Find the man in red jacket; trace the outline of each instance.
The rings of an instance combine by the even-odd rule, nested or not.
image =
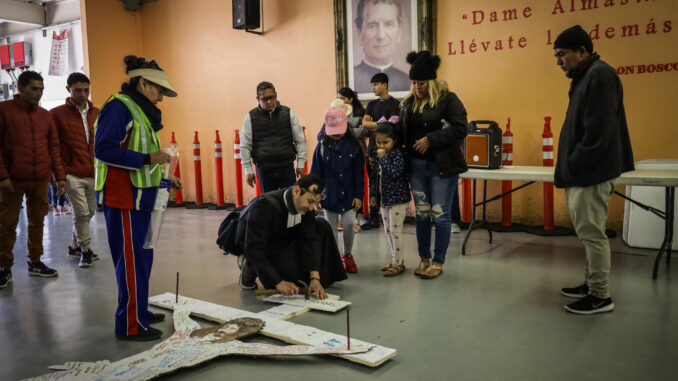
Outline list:
[[[72,244],[68,249],[68,256],[80,258],[79,267],[83,268],[92,266],[94,260],[99,258],[90,248],[91,237],[88,225],[96,210],[94,171],[94,124],[100,110],[88,100],[90,89],[90,80],[84,73],[73,73],[68,76],[66,89],[71,93],[64,104],[55,108],[50,111],[59,135],[61,157],[66,173],[67,194],[73,206],[73,239]]]
[[[65,175],[61,160],[57,131],[49,112],[38,105],[44,89],[43,80],[39,73],[25,70],[18,78],[19,93],[11,100],[0,102],[0,288],[4,288],[11,280],[11,270],[14,260],[12,251],[16,240],[16,228],[19,218],[23,197],[26,196],[26,211],[28,222],[28,275],[47,277],[58,276],[57,271],[48,267],[40,261],[43,251],[43,220],[49,209],[47,190],[50,177],[53,173],[57,180],[59,194],[63,194],[66,186]]]

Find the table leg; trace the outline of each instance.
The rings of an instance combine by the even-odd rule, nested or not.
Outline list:
[[[492,231],[490,226],[487,222],[486,215],[487,193],[487,180],[483,180],[483,201],[482,218],[483,218],[481,226],[486,229],[487,229],[489,236],[489,243],[492,243]]]
[[[466,249],[467,243],[471,234],[471,233],[475,226],[476,206],[476,179],[472,179],[472,207],[471,220],[461,248],[462,255],[466,255]]]
[[[665,250],[666,252],[668,265],[670,263],[670,259],[672,247],[673,230],[674,220],[674,210],[675,188],[671,187],[665,187],[665,236],[654,263],[652,278],[657,279],[658,268]]]

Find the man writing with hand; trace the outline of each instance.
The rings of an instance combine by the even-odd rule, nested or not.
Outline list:
[[[294,295],[299,293],[299,281],[309,284],[309,293],[314,293],[317,299],[326,299],[325,288],[336,282],[347,278],[330,225],[324,219],[316,218],[314,210],[323,198],[324,183],[317,175],[310,174],[301,177],[292,187],[266,193],[254,199],[241,214],[236,233],[236,243],[242,250],[245,260],[242,266],[239,283],[242,289],[253,289],[257,287],[255,280],[257,276],[265,288],[270,289],[274,288],[284,295]]]

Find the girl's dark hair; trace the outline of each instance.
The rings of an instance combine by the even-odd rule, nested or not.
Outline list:
[[[125,72],[128,73],[133,70],[145,68],[152,69],[163,70],[154,60],[148,61],[143,57],[138,57],[134,55],[127,55],[123,60],[126,66]],[[138,84],[140,80],[140,76],[129,79],[129,85],[135,88]]]
[[[347,98],[353,98],[352,108],[353,106],[353,115],[358,116],[363,116],[365,112],[363,106],[358,97],[358,94],[352,89],[348,87],[343,87],[337,92]]]
[[[383,123],[378,123],[377,126],[375,133],[380,133],[385,135],[393,139],[397,146],[398,141],[399,139],[398,132],[396,128],[395,124],[394,124],[390,122],[381,122]]]

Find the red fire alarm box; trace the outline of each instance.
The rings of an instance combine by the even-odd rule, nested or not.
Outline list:
[[[32,51],[30,43],[22,42],[17,42],[13,44],[13,51],[14,67],[19,68],[28,67],[32,65]]]
[[[12,68],[12,50],[10,45],[0,45],[0,69],[3,70],[8,70]]]

